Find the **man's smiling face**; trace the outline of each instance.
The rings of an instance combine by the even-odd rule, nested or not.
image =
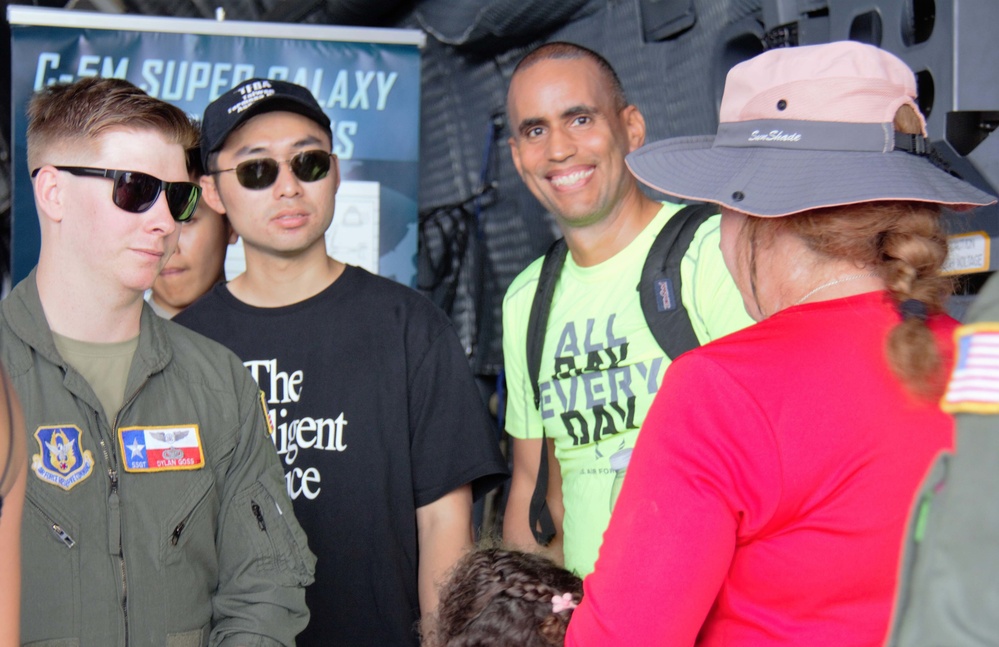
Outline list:
[[[644,139],[644,122],[638,134],[637,108],[615,106],[615,97],[606,74],[591,59],[543,59],[517,72],[511,81],[507,109],[512,135],[509,141],[514,163],[522,179],[538,200],[554,214],[562,227],[585,227],[607,217],[635,182],[623,160]]]

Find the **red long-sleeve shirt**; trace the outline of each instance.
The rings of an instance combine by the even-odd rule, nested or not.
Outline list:
[[[813,647],[881,644],[888,626],[903,535],[913,496],[935,454],[952,445],[952,422],[932,401],[915,397],[890,372],[885,355],[886,334],[900,319],[883,292],[791,307],[758,324],[686,354],[673,363],[639,437],[594,573],[586,579],[584,601],[573,615],[566,642],[567,646],[806,645]],[[942,315],[929,321],[945,354],[943,369],[950,367],[955,321]]]

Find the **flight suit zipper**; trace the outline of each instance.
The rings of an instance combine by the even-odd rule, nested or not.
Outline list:
[[[181,535],[184,529],[186,524],[186,520],[179,523],[175,528],[171,535],[170,542],[171,546],[177,546]]]
[[[58,539],[68,548],[73,548],[75,545],[75,540],[58,524],[52,522],[51,528]]]
[[[251,509],[256,518],[259,529],[265,533],[267,529],[261,509],[259,505],[256,501],[251,501]]]
[[[70,534],[56,521],[52,517],[49,513],[42,509],[42,507],[29,498],[26,502],[34,507],[45,520],[56,538],[70,550],[77,544]]]
[[[119,482],[117,468],[117,453],[110,449],[102,436],[100,444],[109,466],[108,471],[110,486],[109,504],[115,523],[109,523],[109,549],[119,557],[120,577],[122,588],[121,608],[124,622],[124,643],[125,647],[129,646],[128,599],[128,588],[126,563],[122,538],[122,525],[120,507],[120,499],[118,493]],[[111,429],[111,438],[116,437],[121,412],[130,405],[148,382],[148,376],[130,396],[126,398],[115,417]]]
[[[110,486],[108,501],[111,517],[108,524],[108,547],[110,555],[118,557],[119,567],[119,574],[122,587],[121,607],[123,615],[124,646],[128,647],[129,642],[128,635],[127,587],[126,570],[121,538],[120,500],[118,494],[118,475],[116,467],[116,454],[110,448],[102,436],[99,443],[105,458]]]

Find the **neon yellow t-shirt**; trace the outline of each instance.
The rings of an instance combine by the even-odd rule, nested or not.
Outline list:
[[[565,566],[582,577],[591,572],[613,507],[612,496],[624,475],[618,471],[636,440],[638,432],[670,362],[646,326],[637,290],[644,261],[658,232],[681,205],[665,204],[655,218],[624,250],[597,266],[579,267],[568,255],[554,293],[540,369],[541,407],[535,408],[526,359],[526,338],[529,315],[543,259],[538,259],[517,276],[506,293],[503,306],[504,358],[508,392],[506,431],[516,438],[540,438],[542,426],[554,441],[563,481]],[[701,344],[752,324],[719,251],[719,215],[702,223],[681,262],[681,298]]]

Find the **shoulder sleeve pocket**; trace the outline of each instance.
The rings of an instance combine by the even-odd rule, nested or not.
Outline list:
[[[316,559],[308,547],[306,536],[297,521],[286,497],[278,496],[258,480],[240,493],[234,502],[236,515],[249,549],[256,555],[260,571],[284,585],[306,586],[312,583]]]

